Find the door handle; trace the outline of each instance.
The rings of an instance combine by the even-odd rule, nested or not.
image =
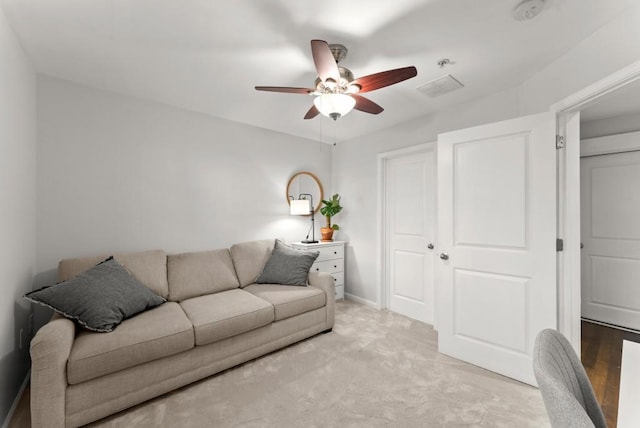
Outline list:
[[[440,257],[443,260],[447,260],[449,259],[449,255],[446,253],[442,253],[441,252]]]
[[[428,249],[434,249],[434,245],[431,243],[430,242],[427,246]]]

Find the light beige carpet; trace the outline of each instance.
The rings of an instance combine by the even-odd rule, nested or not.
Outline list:
[[[332,333],[319,335],[90,425],[94,427],[518,427],[544,427],[549,425],[541,397],[537,389],[437,353],[437,335],[431,327],[388,311],[377,311],[362,305],[347,301],[337,303],[336,324]]]

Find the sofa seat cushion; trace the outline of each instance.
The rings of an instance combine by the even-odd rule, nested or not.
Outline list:
[[[275,321],[281,320],[325,306],[326,302],[326,293],[322,290],[318,288],[310,286],[306,287],[295,287],[277,284],[253,284],[244,288],[244,290],[268,302],[274,306],[275,310]]]
[[[185,300],[179,303],[194,327],[196,345],[204,345],[249,331],[270,324],[274,319],[274,309],[270,303],[252,294],[240,289],[235,289]]]
[[[190,349],[194,347],[193,326],[180,306],[174,302],[169,302],[124,321],[111,333],[99,333],[80,330],[76,336],[67,362],[67,376],[69,384],[77,384],[95,378]]]

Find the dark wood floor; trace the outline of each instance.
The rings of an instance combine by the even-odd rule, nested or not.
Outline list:
[[[640,343],[640,335],[609,327],[582,321],[582,337],[581,350],[582,362],[593,386],[597,398],[602,408],[609,428],[616,428],[617,424],[618,392],[619,394],[621,360],[622,354],[622,340],[628,340]]]

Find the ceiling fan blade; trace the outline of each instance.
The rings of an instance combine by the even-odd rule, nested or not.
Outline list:
[[[416,76],[417,74],[417,70],[413,65],[408,67],[400,68],[377,73],[365,76],[356,79],[351,83],[361,86],[359,93],[362,93],[371,91],[398,83]]]
[[[330,78],[336,82],[340,82],[340,73],[336,62],[327,42],[322,40],[311,40],[311,46],[312,54],[318,75],[318,76],[323,82]]]
[[[319,114],[321,113],[319,111],[314,104],[312,106],[308,111],[304,117],[304,119],[311,119],[315,117]]]
[[[314,89],[305,88],[289,87],[283,87],[261,86],[256,86],[255,89],[261,91],[265,91],[285,93],[308,94],[309,94],[315,91]]]
[[[377,114],[381,113],[384,109],[379,105],[368,99],[359,95],[353,94],[351,95],[356,101],[356,105],[355,103],[354,109],[368,113],[373,114]]]

